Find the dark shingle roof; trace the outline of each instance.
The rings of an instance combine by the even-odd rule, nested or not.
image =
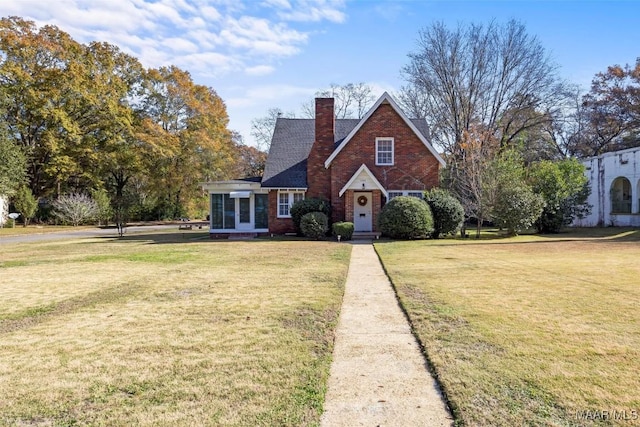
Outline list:
[[[307,159],[315,138],[315,119],[302,119],[278,118],[275,127],[262,181],[262,187],[287,188],[307,188]],[[358,119],[335,119],[335,146],[337,147],[356,126],[361,121]],[[420,132],[428,139],[428,134],[426,120],[411,120]]]

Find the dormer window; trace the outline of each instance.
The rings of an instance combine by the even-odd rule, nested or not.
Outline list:
[[[385,166],[394,164],[394,138],[390,137],[377,137],[376,140],[376,165],[380,165]]]

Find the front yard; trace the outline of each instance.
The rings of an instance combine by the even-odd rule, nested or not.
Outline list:
[[[547,236],[524,236],[508,239],[486,240],[449,240],[375,243],[377,250],[461,424],[472,426],[554,425],[558,426],[609,425],[640,425],[640,231],[606,229]]]
[[[339,311],[351,246],[322,242],[268,241],[234,242],[212,242],[207,239],[186,241],[179,234],[130,235],[121,240],[104,238],[4,245],[0,260],[0,425],[135,425],[146,426],[207,425],[317,425],[321,413],[332,348],[332,336]]]

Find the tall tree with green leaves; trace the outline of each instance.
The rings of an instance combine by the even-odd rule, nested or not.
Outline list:
[[[21,185],[17,191],[13,198],[13,203],[16,209],[22,216],[23,222],[23,226],[26,227],[34,216],[37,210],[38,206],[38,202],[32,193],[29,187],[25,185]]]
[[[26,180],[26,158],[19,147],[11,140],[6,135],[5,127],[0,124],[0,196],[12,196],[20,185],[24,184]]]
[[[487,187],[484,194],[490,195],[491,219],[498,225],[506,229],[509,235],[515,235],[521,231],[530,228],[541,215],[544,205],[544,200],[542,196],[536,193],[526,181],[524,162],[520,153],[513,148],[502,152],[491,162],[490,167],[484,172],[488,177],[484,182]]]
[[[77,66],[77,57],[82,51],[81,45],[71,39],[71,37],[54,26],[47,26],[37,29],[34,23],[17,17],[0,19],[0,90],[5,98],[13,101],[5,106],[4,118],[9,130],[9,134],[24,151],[27,157],[30,186],[35,195],[43,195],[63,179],[77,173],[77,162],[65,152],[66,141],[70,140],[74,141],[77,135],[75,122],[69,120],[65,111],[66,104],[64,97],[69,98],[74,79],[69,77]]]
[[[570,224],[576,218],[581,218],[589,213],[590,207],[587,202],[589,194],[588,180],[585,174],[585,167],[576,158],[557,161],[542,161],[532,164],[528,171],[528,180],[534,191],[542,196],[545,202],[545,206],[540,217],[535,224],[538,231],[544,233],[558,233],[564,227]]]

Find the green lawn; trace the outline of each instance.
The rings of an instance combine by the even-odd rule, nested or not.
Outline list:
[[[260,240],[241,242],[211,241],[199,232],[188,236],[205,238],[185,241],[182,234],[127,235],[124,239],[101,238],[1,246],[0,264],[0,425],[107,425],[111,426],[248,425],[316,425],[321,414],[335,328],[348,266],[350,246],[329,242],[272,241]]]
[[[517,426],[640,425],[640,231],[606,229],[602,230],[580,230],[552,236],[523,236],[507,239],[380,242],[375,245],[405,309],[451,404],[460,425],[479,426]]]

